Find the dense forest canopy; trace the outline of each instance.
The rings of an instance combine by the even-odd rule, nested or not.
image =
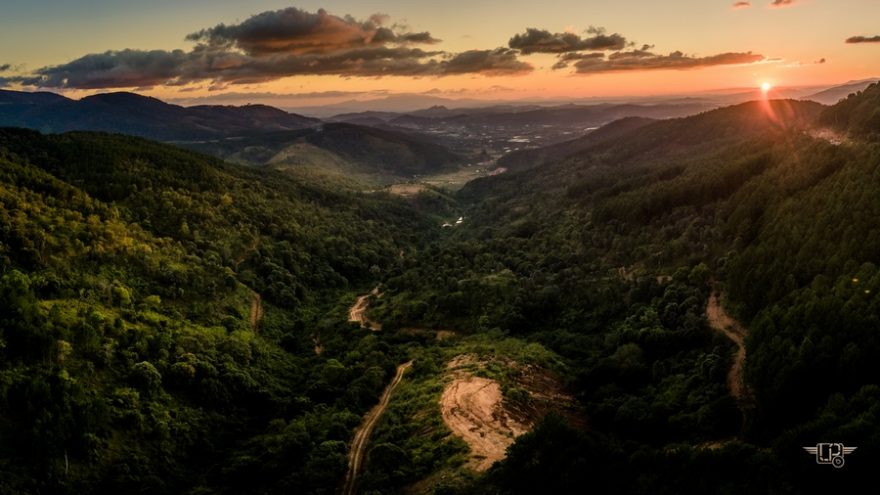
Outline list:
[[[332,493],[344,469],[346,442],[361,413],[372,404],[396,362],[398,352],[372,335],[354,339],[341,311],[333,311],[340,295],[368,285],[397,262],[402,250],[412,253],[431,241],[434,223],[398,200],[382,195],[366,195],[329,184],[306,184],[276,172],[227,165],[215,159],[135,138],[83,133],[46,136],[30,131],[5,130],[0,131],[0,226],[2,323],[0,385],[2,454],[0,490],[5,493],[178,492],[197,489],[241,494],[243,479],[265,479],[266,486],[248,480],[246,490]],[[254,328],[249,317],[255,293],[260,295],[266,316]],[[318,339],[330,359],[315,356],[313,339]]]
[[[0,493],[334,493],[341,485],[353,432],[403,361],[413,360],[410,378],[377,429],[360,487],[367,493],[417,493],[434,472],[461,467],[463,446],[449,436],[435,410],[441,375],[452,355],[483,352],[544,365],[558,374],[582,411],[582,422],[550,413],[513,444],[504,459],[483,475],[466,474],[433,484],[427,493],[803,493],[867,483],[880,448],[880,340],[877,336],[880,240],[880,146],[872,119],[880,109],[877,84],[833,107],[791,100],[753,102],[681,119],[615,125],[599,139],[532,154],[542,163],[471,182],[454,196],[433,191],[407,200],[351,187],[346,183],[233,165],[193,152],[132,137],[91,133],[46,134],[14,129],[0,131]],[[707,301],[714,292],[747,329],[744,380],[752,394],[746,402],[731,396],[727,381],[736,346],[707,322]],[[818,465],[802,448],[825,440],[859,447],[842,470]],[[381,333],[347,323],[347,307],[378,284],[366,314],[383,325]],[[454,329],[457,336],[445,342],[424,337],[423,330]],[[504,400],[527,404],[523,391],[507,387]],[[454,210],[463,223],[441,230],[440,223]],[[503,376],[512,370],[489,366],[485,376]]]

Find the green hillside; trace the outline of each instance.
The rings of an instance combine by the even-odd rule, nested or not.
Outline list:
[[[832,126],[842,131],[851,133],[858,136],[876,139],[880,134],[880,83],[874,83],[862,91],[852,94],[824,112],[820,120],[824,124]]]
[[[581,152],[593,146],[629,133],[652,122],[652,119],[637,117],[628,117],[609,123],[586,135],[576,139],[549,146],[531,149],[518,150],[503,156],[498,161],[497,165],[511,171],[516,171],[531,168],[558,161],[576,153]]]
[[[363,493],[531,494],[536,493],[802,493],[850,489],[870,482],[880,449],[880,339],[877,333],[880,239],[880,141],[848,126],[846,140],[825,134],[829,116],[851,107],[870,114],[873,92],[866,91],[832,107],[790,100],[753,102],[686,118],[646,123],[565,152],[540,165],[472,181],[462,191],[400,199],[384,193],[362,193],[331,176],[290,174],[268,167],[248,167],[140,139],[89,133],[45,135],[23,130],[0,129],[0,472],[1,493],[335,493],[343,482],[354,431],[402,362],[413,362],[367,445],[358,486]],[[477,378],[495,380],[504,404],[537,421],[487,473],[467,468],[467,446],[445,426],[437,405],[455,359]],[[802,449],[825,440],[858,447],[843,471],[820,465]],[[577,406],[554,415],[523,387],[538,375]],[[383,329],[374,333],[344,321],[356,296],[378,286],[365,315]],[[721,323],[716,299],[746,330],[744,360]],[[445,229],[430,211],[462,218]],[[342,133],[335,147],[359,147]],[[303,134],[297,146],[325,146]],[[744,386],[732,393],[729,380]]]
[[[398,182],[403,179],[436,174],[458,170],[464,159],[443,146],[432,142],[420,135],[344,123],[329,123],[315,129],[253,134],[248,136],[206,141],[181,143],[186,147],[238,163],[250,165],[268,165],[274,168],[300,173],[317,172],[332,176],[358,179],[364,182],[380,184]]]
[[[0,89],[0,127],[11,126],[35,129],[48,133],[58,133],[72,131],[98,131],[120,133],[165,141],[206,139],[245,135],[253,133],[303,129],[319,124],[319,120],[285,112],[265,105],[227,106],[204,106],[185,107],[169,104],[157,99],[127,92],[102,93],[75,100],[53,93],[32,93]]]
[[[366,196],[331,185],[305,184],[278,172],[232,166],[204,156],[134,138],[83,133],[45,136],[29,131],[0,129],[0,329],[0,493],[249,493],[285,492],[332,493],[345,468],[346,441],[397,363],[397,352],[375,337],[353,338],[338,303],[370,284],[397,263],[401,251],[414,252],[431,239],[435,226],[400,202],[382,195]],[[255,320],[252,307],[261,300],[265,316]],[[315,356],[316,340],[331,359]]]
[[[622,493],[674,493],[811,492],[870,481],[880,442],[880,373],[877,329],[880,238],[879,143],[869,139],[837,143],[811,136],[822,107],[808,101],[753,102],[688,118],[651,124],[541,168],[473,181],[459,196],[467,204],[464,224],[387,280],[386,296],[376,314],[389,328],[419,321],[477,332],[496,331],[539,342],[570,360],[572,386],[588,410],[591,429],[581,433],[553,418],[517,442],[507,459],[463,493],[577,493],[581,490]],[[727,372],[733,360],[732,343],[706,323],[706,303],[714,283],[728,309],[748,327],[745,379],[755,398],[746,405],[728,395]],[[858,445],[860,457],[847,458],[846,479],[820,469],[802,449],[825,439]],[[870,91],[825,111],[825,115],[849,106],[870,107]]]

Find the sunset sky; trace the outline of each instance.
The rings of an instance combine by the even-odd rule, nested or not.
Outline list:
[[[4,2],[0,24],[0,86],[15,89],[59,91],[73,97],[109,90],[132,90],[163,98],[210,96],[233,93],[258,102],[262,93],[297,95],[306,104],[398,93],[425,93],[454,98],[503,99],[673,94],[734,87],[756,87],[766,81],[781,86],[832,84],[880,76],[880,0],[763,0],[748,2],[700,0],[658,1],[512,0],[364,1],[184,0],[123,1],[117,0],[35,0],[26,2]]]

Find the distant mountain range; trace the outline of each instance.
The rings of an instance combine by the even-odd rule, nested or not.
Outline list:
[[[603,102],[553,105],[531,103],[486,105],[486,101],[462,99],[456,100],[427,95],[395,95],[382,99],[323,107],[323,115],[344,108],[368,110],[329,115],[324,121],[264,105],[226,106],[214,105],[182,106],[127,92],[99,94],[75,100],[51,92],[21,92],[0,90],[0,127],[26,127],[50,134],[71,131],[99,131],[124,134],[174,143],[241,163],[289,168],[296,167],[350,175],[373,175],[391,180],[451,171],[469,161],[485,144],[495,142],[495,153],[506,152],[507,139],[522,133],[539,144],[556,143],[553,147],[515,151],[501,160],[499,166],[515,169],[528,168],[559,159],[589,147],[600,140],[643,125],[651,120],[685,117],[716,108],[719,104],[756,99],[755,90],[734,89],[693,97],[661,97],[636,99],[632,102]],[[863,89],[875,79],[851,82],[814,92],[817,88],[781,88],[770,94],[774,98],[782,96],[830,104]],[[579,138],[586,130],[628,118],[591,136]]]
[[[504,106],[476,109],[464,109],[450,110],[444,107],[437,107],[392,118],[388,123],[400,127],[419,128],[423,126],[437,123],[492,126],[519,125],[537,125],[598,126],[626,117],[640,117],[660,119],[688,116],[714,108],[703,102],[645,105],[629,104],[566,105],[547,107],[524,106],[526,107]]]
[[[33,128],[49,134],[77,130],[103,131],[126,134],[163,141],[180,141],[215,138],[259,132],[298,129],[319,124],[319,120],[283,111],[276,108],[262,105],[232,106],[204,106],[184,107],[163,102],[157,99],[130,93],[112,93],[95,95],[75,101],[53,93],[31,93],[0,90],[0,126]]]
[[[852,81],[842,85],[829,88],[802,98],[802,99],[815,101],[827,105],[833,105],[850,95],[864,90],[870,85],[879,81],[878,77],[859,81]]]

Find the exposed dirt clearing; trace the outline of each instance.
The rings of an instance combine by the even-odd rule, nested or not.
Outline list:
[[[378,286],[368,294],[364,295],[358,297],[355,303],[349,310],[349,321],[359,323],[362,328],[367,328],[373,331],[379,331],[383,328],[381,324],[370,319],[366,315],[366,311],[369,306],[369,298],[372,296],[378,296],[380,295]]]
[[[423,191],[427,190],[427,186],[424,184],[416,184],[411,183],[407,184],[396,184],[389,186],[388,190],[390,194],[397,195],[403,197],[412,197],[417,195]]]
[[[401,381],[406,370],[412,365],[412,360],[399,366],[393,379],[384,391],[378,404],[366,414],[360,427],[356,430],[349,453],[349,461],[343,491],[343,495],[354,495],[356,491],[356,481],[363,463],[364,455],[371,435],[379,419],[389,404],[391,396],[394,390]]]
[[[471,452],[467,467],[477,471],[485,471],[495,462],[504,458],[508,447],[514,442],[516,437],[530,430],[536,422],[552,410],[565,415],[573,424],[584,426],[586,422],[582,413],[571,396],[565,393],[559,380],[550,372],[538,366],[520,364],[510,359],[494,358],[490,360],[482,359],[474,354],[461,354],[447,363],[447,375],[450,379],[443,392],[440,401],[441,415],[448,428],[469,445]],[[510,381],[509,386],[527,394],[514,400],[504,397],[500,383],[492,379],[474,375],[492,362],[504,365],[508,371],[506,375]]]
[[[441,341],[449,339],[457,336],[457,332],[450,330],[436,330],[436,340]]]
[[[495,462],[504,458],[508,447],[514,442],[515,437],[528,431],[529,427],[514,420],[503,406],[501,388],[498,382],[485,378],[468,375],[452,381],[443,392],[440,403],[443,420],[453,433],[463,439],[471,448],[471,458],[467,465],[477,471],[485,471]]]
[[[830,128],[815,128],[808,131],[809,135],[814,138],[823,140],[833,145],[838,146],[842,144],[851,144],[851,141],[844,135]]]

